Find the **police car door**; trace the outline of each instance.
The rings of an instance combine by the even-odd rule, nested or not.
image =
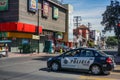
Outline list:
[[[94,59],[94,54],[92,50],[82,49],[80,55],[78,59],[79,60],[78,64],[77,68],[78,66],[78,69],[83,69],[88,70],[90,66],[94,61],[95,57]]]
[[[71,62],[73,61],[75,57],[74,58],[75,52],[76,51],[72,50],[67,52],[66,52],[64,56],[62,57],[61,62],[61,67],[64,68],[77,68],[77,65],[74,63]]]

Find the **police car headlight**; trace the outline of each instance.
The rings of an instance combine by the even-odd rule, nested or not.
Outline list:
[[[52,58],[49,58],[48,61],[52,60]]]

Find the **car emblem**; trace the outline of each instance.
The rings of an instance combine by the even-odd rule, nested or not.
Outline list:
[[[69,61],[65,59],[63,62],[65,64],[69,63],[67,62]]]

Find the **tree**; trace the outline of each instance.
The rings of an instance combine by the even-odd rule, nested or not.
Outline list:
[[[105,12],[101,15],[103,16],[103,20],[102,20],[101,24],[105,26],[104,30],[105,32],[108,31],[114,30],[115,33],[118,39],[118,55],[120,55],[120,27],[118,25],[120,22],[120,6],[118,1],[116,0],[115,1],[111,1],[111,3],[108,7],[107,5]]]
[[[108,46],[117,46],[118,42],[116,37],[115,36],[111,36],[107,38],[106,43]]]

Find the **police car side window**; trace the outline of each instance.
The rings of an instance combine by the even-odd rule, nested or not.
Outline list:
[[[81,50],[81,52],[80,56],[83,57],[93,57],[94,55],[93,51],[89,50]]]
[[[80,50],[76,50],[74,56],[75,57],[80,57]]]
[[[64,54],[64,57],[70,57],[74,56],[75,52],[74,50],[70,51],[69,51]]]
[[[86,56],[85,52],[86,54],[85,50],[81,50],[80,57],[85,57]]]
[[[96,51],[95,52],[95,57],[99,57],[100,55],[100,53]]]

